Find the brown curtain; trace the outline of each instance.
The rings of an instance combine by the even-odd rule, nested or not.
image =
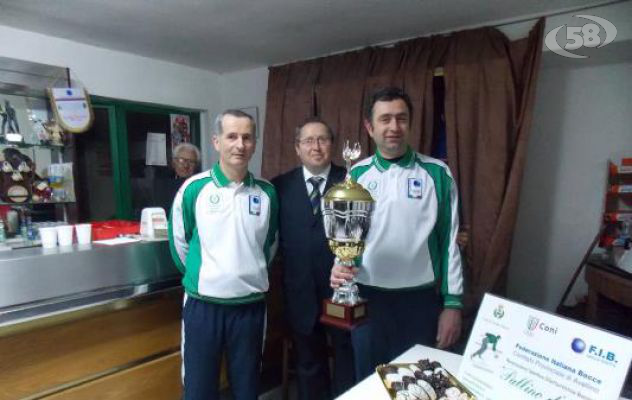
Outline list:
[[[265,156],[262,168],[262,175],[266,177],[272,177],[281,172],[287,171],[298,164],[298,159],[294,150],[294,129],[303,120],[315,114],[315,106],[314,87],[317,81],[322,60],[300,62],[270,69],[268,85],[265,128],[264,126],[265,138],[263,152]]]
[[[408,40],[387,48],[372,48],[270,68],[268,87],[262,172],[264,177],[271,178],[298,165],[294,149],[294,129],[300,121],[310,116],[318,115],[331,124],[338,137],[334,151],[334,161],[340,162],[340,149],[344,140],[360,141],[365,156],[375,151],[362,125],[362,108],[365,97],[379,86],[396,85],[405,89],[413,102],[411,145],[420,152],[429,154],[432,145],[433,127],[433,70],[440,65],[445,67],[445,109],[448,150],[448,161],[459,186],[461,201],[462,223],[470,227],[470,243],[467,248],[466,289],[466,305],[471,312],[485,291],[502,291],[506,280],[506,270],[516,216],[527,142],[533,109],[535,86],[540,58],[544,20],[540,20],[526,39],[510,43],[497,29],[485,28],[454,33],[450,35]]]
[[[472,312],[484,293],[491,291],[504,293],[507,269],[518,205],[520,185],[524,168],[526,146],[533,112],[535,87],[540,58],[544,21],[540,20],[527,39],[512,43],[496,29],[486,28],[455,33],[450,43],[445,62],[446,108],[445,112],[448,149],[448,156],[453,173],[459,184],[462,216],[461,223],[470,226],[470,242],[466,250],[467,270],[466,306]]]
[[[411,133],[411,144],[413,148],[422,152],[428,152],[431,146],[432,130],[433,95],[432,90],[433,69],[440,64],[440,59],[433,59],[433,50],[439,42],[445,48],[445,39],[438,37],[408,40],[389,48],[370,48],[348,53],[270,68],[269,73],[262,170],[262,176],[271,178],[296,166],[299,162],[295,155],[293,138],[295,127],[305,118],[318,115],[330,124],[338,136],[333,150],[334,162],[342,163],[341,150],[345,140],[361,142],[364,157],[374,152],[373,145],[363,126],[363,108],[365,96],[381,86],[394,85],[402,87],[410,94],[414,109]]]

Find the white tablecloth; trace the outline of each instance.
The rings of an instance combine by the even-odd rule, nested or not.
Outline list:
[[[427,358],[431,360],[440,362],[448,371],[455,375],[458,373],[462,356],[457,354],[452,353],[420,345],[415,345],[391,362],[396,363],[416,362],[420,359]],[[368,377],[346,392],[337,398],[340,400],[364,400],[368,399],[377,400],[390,400],[389,396],[376,372]],[[622,397],[621,400],[629,400]]]

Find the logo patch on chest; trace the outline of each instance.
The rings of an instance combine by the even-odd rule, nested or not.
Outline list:
[[[367,188],[370,192],[374,192],[377,189],[378,185],[377,181],[370,181],[367,186]]]
[[[261,197],[258,195],[249,195],[249,211],[250,215],[254,215],[259,216],[261,212]]]
[[[208,210],[212,212],[215,212],[220,210],[222,205],[222,198],[221,194],[215,193],[214,193],[210,195],[209,200]]]
[[[408,178],[408,197],[410,198],[417,199],[422,198],[422,190],[423,188],[421,179],[417,178]]]

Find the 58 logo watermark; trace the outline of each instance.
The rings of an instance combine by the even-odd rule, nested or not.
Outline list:
[[[617,29],[611,22],[603,18],[590,15],[576,15],[573,17],[582,18],[592,21],[581,26],[572,26],[562,25],[555,28],[546,35],[544,43],[546,47],[555,53],[562,56],[572,58],[586,58],[589,56],[572,53],[571,51],[579,49],[582,47],[591,48],[599,48],[607,45],[613,41],[617,34]],[[566,26],[566,39],[558,40],[558,33]]]

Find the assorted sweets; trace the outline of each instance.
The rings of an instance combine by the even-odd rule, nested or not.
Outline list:
[[[398,400],[473,400],[474,396],[448,372],[443,368],[439,362],[422,359],[416,363],[402,364],[390,364],[379,366],[377,371],[392,398]]]

